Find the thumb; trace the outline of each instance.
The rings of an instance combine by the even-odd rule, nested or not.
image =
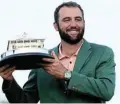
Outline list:
[[[57,62],[58,61],[59,61],[58,57],[57,56],[53,50],[51,53],[51,54]]]

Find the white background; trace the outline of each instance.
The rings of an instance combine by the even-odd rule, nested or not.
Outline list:
[[[58,5],[64,1],[70,1],[68,0],[0,0],[0,53],[6,51],[7,47],[7,41],[10,39],[15,39],[20,37],[23,33],[24,32],[28,33],[28,37],[31,38],[45,38],[45,48],[49,49],[57,45],[60,41],[59,34],[54,30],[53,25],[54,19],[53,14],[55,9]],[[85,17],[86,26],[85,29],[85,37],[88,41],[106,45],[112,48],[114,52],[115,56],[116,68],[116,85],[115,94],[111,101],[108,103],[118,103],[119,101],[119,95],[120,80],[119,82],[120,74],[120,50],[119,46],[120,24],[120,11],[119,13],[120,8],[120,4],[119,0],[73,0],[75,1],[81,5],[84,11]],[[29,71],[14,71],[14,76],[18,82],[21,87],[22,87],[25,82],[26,82]],[[2,87],[2,78],[0,78],[0,102],[7,102],[7,100],[2,92],[1,85]]]

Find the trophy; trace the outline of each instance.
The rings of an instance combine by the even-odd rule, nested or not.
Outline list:
[[[37,64],[40,63],[48,63],[44,61],[43,62],[42,58],[54,58],[50,55],[50,51],[48,51],[48,50],[44,48],[44,40],[46,39],[34,39],[26,38],[26,33],[24,33],[22,38],[21,38],[14,40],[8,40],[8,42],[7,51],[1,54],[0,65],[0,67],[5,65],[16,66],[16,70],[24,70],[35,69],[41,67]]]

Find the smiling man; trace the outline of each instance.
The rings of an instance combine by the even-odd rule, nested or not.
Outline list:
[[[114,94],[115,84],[115,69],[114,54],[111,48],[86,41],[83,37],[84,35],[85,26],[84,13],[80,5],[75,2],[64,2],[63,4],[59,5],[56,9],[54,13],[54,19],[55,17],[54,25],[55,29],[59,32],[61,39],[61,41],[59,45],[52,49],[51,50],[51,54],[54,58],[53,59],[49,58],[44,58],[43,60],[49,62],[47,63],[36,63],[39,64],[41,68],[39,69],[33,69],[30,74],[28,80],[25,84],[23,88],[20,88],[20,87],[15,80],[12,75],[12,74],[15,69],[15,67],[4,66],[0,68],[0,76],[4,79],[3,86],[3,90],[9,102],[14,103],[36,103],[40,100],[41,103],[104,103],[112,98]]]

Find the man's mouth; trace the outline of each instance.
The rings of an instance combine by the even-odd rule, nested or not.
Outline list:
[[[74,34],[78,33],[78,30],[69,30],[68,33],[70,33]]]

